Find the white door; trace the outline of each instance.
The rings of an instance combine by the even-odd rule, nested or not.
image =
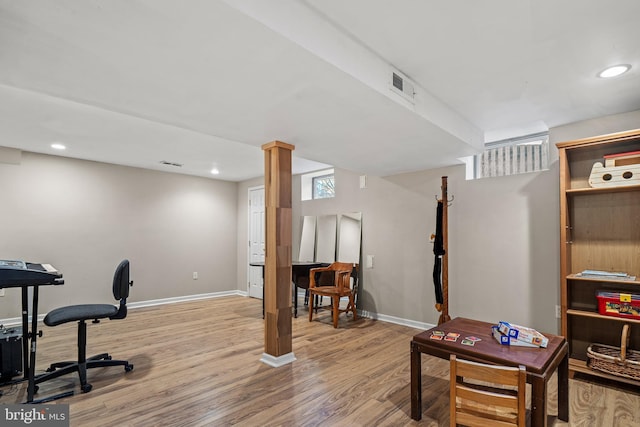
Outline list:
[[[264,186],[249,188],[249,262],[265,262],[265,208],[264,204],[265,192]],[[263,268],[249,266],[248,276],[249,280],[249,296],[262,299],[263,297]]]

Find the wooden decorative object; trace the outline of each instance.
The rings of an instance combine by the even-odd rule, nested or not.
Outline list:
[[[447,175],[441,178],[441,189],[442,193],[440,201],[442,202],[442,244],[444,251],[444,255],[442,255],[442,269],[441,276],[443,300],[442,304],[436,304],[437,311],[441,313],[438,322],[439,325],[450,320],[448,301],[448,206],[449,202],[448,195]]]
[[[292,234],[291,153],[295,147],[280,141],[274,141],[261,146],[265,153],[265,216],[266,220],[265,239],[264,303],[265,311],[265,353],[276,358],[292,353],[292,323],[291,300],[292,262]]]
[[[589,179],[590,186],[594,188],[605,187],[640,185],[640,155],[632,159],[638,160],[639,164],[624,164],[620,166],[615,166],[615,162],[611,161],[612,166],[603,165],[601,162],[597,162],[593,165]]]
[[[640,151],[622,152],[624,153],[609,154],[604,156],[604,166],[602,162],[596,162],[593,166],[589,179],[590,186],[596,188],[600,187],[617,186],[640,185]]]

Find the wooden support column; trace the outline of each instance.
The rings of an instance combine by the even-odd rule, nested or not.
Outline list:
[[[278,141],[274,141],[261,146],[265,153],[265,214],[266,220],[265,237],[266,251],[265,256],[264,289],[265,324],[265,349],[261,361],[275,367],[295,361],[292,349],[292,316],[291,307],[292,259],[292,197],[291,154],[295,146]]]

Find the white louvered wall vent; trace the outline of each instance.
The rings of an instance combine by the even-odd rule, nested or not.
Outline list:
[[[414,84],[408,80],[405,76],[396,71],[391,71],[391,83],[390,87],[392,91],[400,95],[407,100],[413,103],[415,94]]]

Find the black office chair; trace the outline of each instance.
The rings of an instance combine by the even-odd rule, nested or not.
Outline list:
[[[99,319],[124,319],[127,314],[126,300],[129,295],[129,287],[134,284],[129,279],[129,260],[123,260],[118,266],[115,272],[113,282],[113,294],[115,299],[120,301],[119,307],[108,304],[84,304],[61,307],[53,310],[45,316],[44,323],[48,326],[55,326],[74,321],[78,321],[77,343],[78,347],[78,360],[55,363],[48,368],[46,373],[35,378],[36,384],[73,372],[78,372],[82,392],[89,392],[93,386],[87,382],[87,369],[98,367],[117,366],[122,365],[127,373],[135,367],[127,361],[115,360],[106,352],[86,359],[86,321],[91,320],[95,323],[99,323]]]

